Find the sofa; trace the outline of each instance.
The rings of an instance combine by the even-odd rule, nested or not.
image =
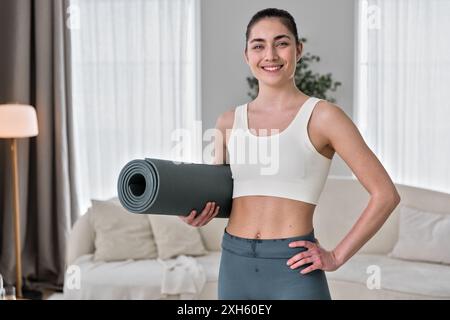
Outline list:
[[[355,255],[336,271],[326,273],[331,293],[333,299],[450,299],[450,264],[411,260],[395,258],[390,254],[397,242],[399,235],[399,211],[404,205],[422,210],[450,215],[450,195],[434,191],[401,185],[396,185],[401,197],[401,202],[377,234],[364,245]],[[69,237],[67,252],[67,266],[81,265],[82,285],[80,291],[92,285],[98,289],[90,290],[91,294],[83,297],[90,299],[99,299],[118,298],[117,292],[121,292],[119,297],[125,299],[148,299],[156,295],[132,296],[132,288],[138,286],[145,289],[141,292],[157,293],[161,286],[162,268],[155,259],[149,259],[144,261],[94,262],[91,258],[94,251],[95,231],[87,213],[77,220]],[[326,183],[314,215],[314,227],[316,237],[324,248],[331,249],[344,237],[368,203],[369,195],[357,179],[351,178],[329,177]],[[198,229],[208,254],[194,258],[206,269],[206,282],[196,299],[217,299],[217,285],[222,235],[228,219],[216,218],[206,225]],[[64,289],[64,298],[69,299],[76,297],[65,282]],[[374,286],[369,283],[377,271],[379,277]],[[160,299],[180,299],[180,295],[169,295]]]

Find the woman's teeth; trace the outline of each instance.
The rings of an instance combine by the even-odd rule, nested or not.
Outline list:
[[[262,67],[263,69],[270,72],[274,72],[279,70],[279,68],[280,70],[282,66],[278,66],[276,67]]]

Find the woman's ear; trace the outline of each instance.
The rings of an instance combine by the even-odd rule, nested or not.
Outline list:
[[[244,52],[244,58],[246,63],[248,64],[249,63],[247,55],[247,49],[245,49]]]

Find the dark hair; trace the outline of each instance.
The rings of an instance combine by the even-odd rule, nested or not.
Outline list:
[[[266,8],[256,13],[251,19],[247,26],[246,35],[246,45],[245,47],[247,51],[247,42],[248,42],[251,29],[253,26],[255,24],[264,18],[279,18],[281,23],[294,35],[297,44],[299,44],[299,40],[296,23],[294,19],[290,13],[284,10],[275,8]]]

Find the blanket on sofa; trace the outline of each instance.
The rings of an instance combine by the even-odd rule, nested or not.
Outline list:
[[[196,299],[203,289],[206,282],[206,273],[202,265],[198,263],[196,259],[192,257],[184,255],[180,255],[175,258],[164,260],[158,258],[158,262],[163,265],[163,273],[161,287],[161,296],[166,297],[169,295],[179,294],[181,299]]]

